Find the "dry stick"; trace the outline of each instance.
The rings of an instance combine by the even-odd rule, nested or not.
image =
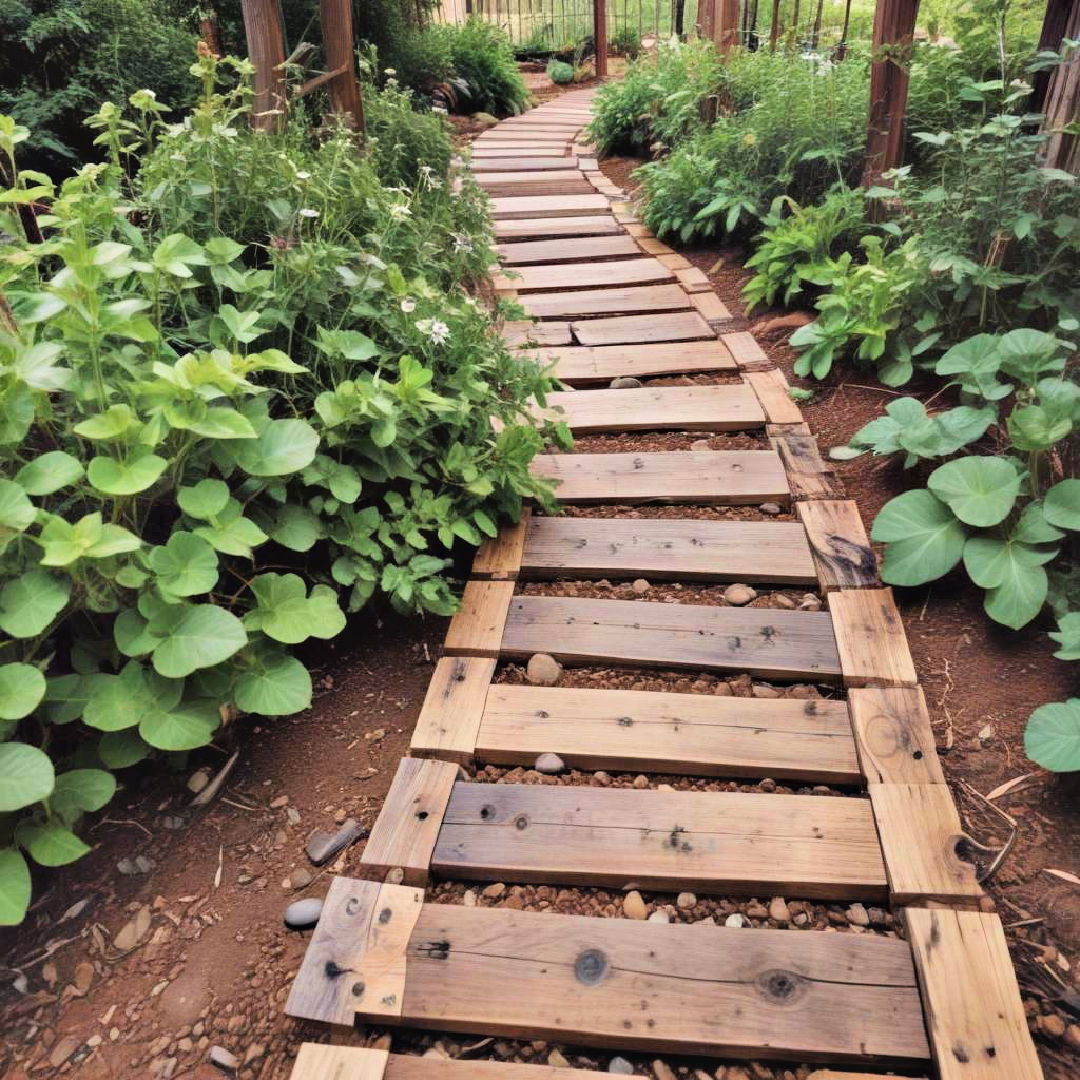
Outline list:
[[[996,813],[1009,825],[1011,830],[1009,838],[1003,846],[997,850],[995,858],[987,868],[976,876],[980,885],[986,884],[998,871],[1016,842],[1019,831],[1018,823],[1014,818],[992,802],[966,781],[962,779],[959,782],[962,788]],[[965,841],[982,854],[989,854],[995,850],[979,843],[969,836],[965,836]]]

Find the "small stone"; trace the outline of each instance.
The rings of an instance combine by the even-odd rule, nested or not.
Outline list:
[[[565,764],[562,758],[556,754],[548,752],[540,754],[536,759],[534,766],[535,770],[540,773],[546,775],[557,775],[565,770]]]
[[[286,819],[290,825],[295,825],[299,824],[301,820],[301,816],[298,810],[291,806],[286,808]]]
[[[538,653],[529,658],[526,670],[526,678],[532,685],[552,686],[559,682],[562,672],[562,665],[548,654]]]
[[[752,697],[762,699],[774,699],[781,697],[781,692],[773,687],[761,684],[755,684],[752,688]]]
[[[640,893],[636,889],[627,893],[623,899],[623,913],[624,917],[643,921],[647,919],[648,915],[647,908]]]
[[[631,377],[616,377],[610,382],[610,389],[622,389],[641,388],[643,384],[639,379]]]
[[[143,905],[131,920],[118,931],[113,940],[114,947],[121,952],[127,952],[135,948],[142,940],[149,930],[151,922],[151,911],[149,905]]]
[[[802,911],[795,914],[792,921],[797,926],[804,926],[809,924],[811,920],[809,915],[806,911]]]
[[[726,917],[724,925],[727,927],[740,928],[744,926],[745,922],[744,918],[740,913],[736,912]]]
[[[478,893],[473,889],[468,889],[463,896],[463,905],[466,907],[476,907],[479,899]]]
[[[671,916],[665,909],[658,909],[649,914],[647,921],[662,923],[671,923]]]
[[[1039,1032],[1046,1036],[1053,1038],[1062,1038],[1066,1031],[1066,1026],[1064,1021],[1060,1016],[1055,1013],[1044,1015],[1040,1015],[1036,1022]]]
[[[634,1075],[634,1067],[630,1062],[623,1058],[618,1056],[611,1059],[607,1070],[609,1074],[620,1075]]]
[[[845,914],[848,922],[853,925],[865,927],[870,924],[870,918],[865,906],[860,903],[856,903],[848,907]]]
[[[289,795],[282,795],[272,800],[269,805],[271,809],[282,809],[289,805]]]
[[[156,868],[156,861],[144,855],[138,855],[134,860],[137,871],[141,874],[148,874]]]
[[[49,1056],[49,1062],[54,1068],[58,1068],[62,1065],[73,1055],[80,1045],[80,1040],[72,1036],[65,1036],[56,1043]]]
[[[747,905],[746,913],[749,918],[762,920],[768,918],[768,909],[757,900],[751,900]]]
[[[180,815],[165,815],[162,819],[162,824],[164,828],[173,831],[179,830],[185,826],[186,822],[185,818]]]
[[[547,1056],[547,1064],[552,1067],[559,1068],[569,1068],[569,1063],[558,1049],[552,1049]]]
[[[484,897],[490,899],[497,899],[505,893],[507,886],[503,883],[494,883],[485,887],[482,891]]]
[[[139,873],[138,868],[134,860],[124,857],[118,861],[116,865],[119,873],[126,876],[133,876]]]
[[[73,982],[75,986],[81,993],[85,994],[89,989],[92,984],[95,974],[95,970],[92,964],[88,962],[83,962],[76,965],[74,972]]]
[[[196,795],[206,788],[210,780],[210,770],[207,768],[200,768],[191,775],[187,782],[187,789]]]
[[[735,606],[742,606],[749,603],[757,597],[757,592],[749,586],[741,583],[737,583],[728,586],[724,593],[724,600],[729,604]]]
[[[365,836],[367,832],[366,828],[353,819],[349,817],[335,833],[329,833],[319,830],[314,831],[307,841],[305,851],[310,861],[317,866],[321,866],[341,850]]]
[[[298,867],[291,872],[288,879],[290,888],[294,890],[299,890],[308,886],[313,880],[313,875],[306,868]]]
[[[783,593],[776,593],[773,598],[773,602],[777,608],[788,610],[794,610],[796,606],[795,600]]]
[[[285,926],[293,930],[306,930],[316,925],[320,917],[325,902],[319,898],[306,898],[292,903],[286,908],[284,915]]]
[[[245,1053],[244,1060],[244,1064],[247,1065],[263,1056],[265,1052],[265,1046],[260,1043],[251,1043],[248,1047]]]
[[[634,789],[643,790],[649,787],[648,777],[643,774],[638,774],[633,780],[632,785]]]
[[[211,1047],[209,1054],[209,1062],[225,1072],[234,1072],[238,1070],[240,1066],[240,1062],[238,1058],[225,1048],[217,1045]]]
[[[769,918],[775,922],[781,924],[786,924],[790,922],[791,916],[786,900],[781,897],[774,897],[769,904],[768,912]]]
[[[809,611],[820,611],[822,607],[822,603],[819,597],[813,594],[805,594],[798,606],[798,610]]]
[[[631,587],[635,594],[642,595],[650,591],[652,587],[650,582],[642,577],[633,581]]]
[[[1064,1040],[1067,1045],[1076,1050],[1080,1050],[1080,1024],[1070,1024],[1066,1029],[1064,1035]]]
[[[692,892],[680,892],[677,897],[676,904],[679,909],[686,910],[693,908],[697,903],[697,896]]]
[[[774,516],[779,515],[782,511],[781,507],[777,504],[773,502],[767,502],[760,505],[759,508],[760,512],[767,515]]]
[[[711,450],[711,442],[707,439],[696,439],[690,445],[690,451],[707,451]]]
[[[665,1062],[656,1059],[652,1064],[653,1072],[657,1080],[676,1080],[676,1074]]]

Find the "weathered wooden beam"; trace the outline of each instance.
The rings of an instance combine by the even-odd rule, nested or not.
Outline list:
[[[596,77],[602,78],[607,76],[607,59],[608,45],[606,0],[593,0],[595,59]]]
[[[351,0],[320,0],[320,15],[326,63],[335,76],[330,80],[329,91],[331,110],[344,118],[349,127],[357,131],[364,132],[365,123],[359,84],[356,74]]]
[[[255,69],[251,124],[256,130],[272,131],[279,130],[286,114],[286,83],[283,65],[285,61],[284,38],[279,8],[275,0],[242,0],[242,10],[249,55]]]

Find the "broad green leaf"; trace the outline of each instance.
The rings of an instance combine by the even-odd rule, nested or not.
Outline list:
[[[81,716],[97,682],[109,677],[99,673],[85,674],[76,674],[47,677],[45,694],[42,704],[42,708],[48,721],[53,724],[61,725],[72,722]]]
[[[882,572],[884,581],[898,585],[918,585],[941,577],[959,562],[963,554],[966,531],[946,505],[925,489],[916,489],[905,493],[889,501],[878,514],[872,529],[872,539],[887,543]]]
[[[29,869],[21,853],[14,848],[0,848],[0,925],[10,926],[17,925],[22,922],[30,902],[32,885]]]
[[[102,762],[110,769],[126,768],[138,763],[147,757],[151,749],[135,729],[104,733],[98,744],[98,754]]]
[[[308,597],[303,579],[293,574],[261,574],[252,581],[252,590],[258,602],[258,607],[245,616],[244,625],[251,629],[259,630],[275,640],[290,644],[297,644],[311,637],[326,639],[336,636],[345,627],[345,617],[338,606],[334,590],[327,585],[315,585]]]
[[[72,456],[62,451],[54,450],[41,455],[26,464],[16,473],[15,480],[28,494],[38,496],[51,494],[82,479],[84,472],[83,466]]]
[[[985,536],[976,536],[968,539],[964,552],[965,567],[974,582],[988,591],[984,604],[987,614],[996,621],[1018,630],[1037,616],[1045,601],[1048,587],[1047,576],[1042,564],[1053,556],[1053,552],[1042,551],[1027,544]]]
[[[273,528],[269,535],[271,539],[285,547],[298,552],[305,552],[311,549],[317,541],[325,535],[320,519],[305,507],[290,503],[283,506],[276,516]]]
[[[23,531],[35,521],[37,510],[20,484],[10,480],[0,479],[0,540],[6,540]]]
[[[229,500],[226,510],[217,516],[215,526],[199,526],[193,531],[222,553],[252,559],[252,549],[266,542],[269,537],[252,521],[242,516],[240,504],[235,500]]]
[[[188,278],[192,276],[191,266],[206,265],[208,260],[205,252],[194,240],[182,234],[176,233],[165,237],[154,250],[152,260],[155,267],[176,277]]]
[[[311,678],[305,666],[296,658],[275,650],[263,649],[256,653],[255,666],[238,677],[235,687],[235,705],[244,712],[270,716],[289,715],[307,709],[311,705],[312,689]]]
[[[254,439],[256,435],[253,425],[236,409],[215,406],[207,409],[204,415],[188,424],[188,428],[198,434],[210,439]]]
[[[186,597],[211,592],[219,577],[218,555],[211,545],[204,539],[190,532],[177,532],[172,534],[165,545],[151,549],[149,556],[149,564],[156,577],[159,589],[174,596]]]
[[[190,487],[179,487],[177,494],[177,500],[182,510],[191,517],[203,520],[209,520],[222,512],[229,501],[230,493],[228,485],[219,479],[207,478]]]
[[[1042,767],[1055,772],[1070,772],[1080,770],[1080,699],[1071,698],[1064,702],[1047,703],[1034,711],[1028,719],[1024,740],[1025,751],[1032,760]]]
[[[150,630],[163,638],[153,652],[153,666],[159,674],[172,678],[181,678],[199,669],[213,666],[227,659],[246,644],[247,638],[243,625],[237,617],[224,609],[211,604],[189,605],[184,604],[174,618],[160,624],[157,619],[151,620]]]
[[[168,712],[179,704],[183,689],[183,681],[164,678],[134,661],[127,664],[118,675],[100,675],[96,678],[83,711],[83,721],[89,726],[107,732],[120,731],[138,726],[146,718],[160,712]]]
[[[1030,328],[1019,328],[1002,335],[997,348],[1002,371],[1030,386],[1034,385],[1042,374],[1062,371],[1065,363],[1062,353],[1062,343],[1052,335]]]
[[[284,476],[300,470],[311,463],[319,446],[319,434],[304,420],[270,420],[256,438],[248,440],[227,440],[220,445],[227,446],[238,465],[251,476]]]
[[[57,775],[54,790],[49,799],[49,807],[63,820],[70,823],[82,813],[93,812],[103,808],[113,797],[116,790],[116,779],[108,772],[100,769],[80,768]]]
[[[144,491],[154,484],[168,466],[168,460],[150,453],[124,462],[105,456],[97,456],[91,460],[87,472],[88,480],[98,491],[115,496],[128,496]]]
[[[969,456],[948,462],[931,472],[928,482],[929,489],[937,498],[946,503],[960,521],[972,526],[985,527],[996,525],[1006,518],[1012,509],[1020,489],[1020,478],[1010,460],[992,457]]]
[[[38,705],[44,696],[46,685],[44,676],[38,668],[30,664],[18,662],[12,662],[0,665],[0,719],[17,720],[29,715]]]
[[[1044,497],[1043,510],[1046,521],[1055,526],[1073,531],[1080,531],[1080,479],[1066,479],[1048,489]]]
[[[20,742],[0,742],[0,812],[5,813],[18,810],[47,798],[53,791],[55,783],[55,771],[49,756],[39,748]]]
[[[1028,544],[1043,544],[1055,542],[1065,536],[1064,532],[1047,522],[1042,502],[1031,502],[1025,506],[1011,535],[1011,539]]]
[[[330,355],[339,355],[348,360],[359,361],[367,360],[379,353],[378,347],[369,337],[357,331],[347,330],[327,330],[318,326],[318,347]]]
[[[1070,612],[1058,618],[1058,632],[1051,632],[1047,635],[1059,644],[1060,648],[1054,653],[1055,657],[1062,660],[1080,660],[1080,612]]]
[[[147,717],[140,723],[139,734],[150,746],[167,751],[177,751],[190,750],[209,744],[220,721],[219,707],[212,701],[198,701],[180,705],[167,712],[159,712]]]
[[[74,432],[84,438],[100,441],[112,441],[124,435],[132,429],[139,426],[139,421],[130,406],[123,404],[116,404],[74,426]]]
[[[54,822],[40,823],[25,819],[18,826],[16,832],[16,840],[40,866],[55,867],[71,864],[92,849],[66,827]]]
[[[101,513],[92,513],[85,516],[73,524],[56,515],[49,516],[38,538],[44,552],[39,564],[46,566],[66,566],[81,557],[104,558],[137,550],[142,544],[140,539],[121,526],[102,523]]]
[[[1024,451],[1045,451],[1069,435],[1073,427],[1072,420],[1068,417],[1060,417],[1039,405],[1028,405],[1015,408],[1007,418],[1007,431],[1015,448]]]
[[[0,629],[15,638],[30,638],[42,633],[67,604],[71,590],[71,580],[39,569],[33,569],[19,577],[11,578],[0,591]]]
[[[113,623],[113,637],[118,650],[125,656],[134,658],[148,655],[159,643],[161,639],[149,632],[149,621],[136,610],[126,609],[119,613]]]
[[[965,391],[991,401],[999,400],[1008,395],[1012,388],[1012,384],[1000,382],[998,376],[1001,364],[1001,357],[998,348],[1000,339],[990,334],[979,334],[965,340],[946,351],[936,365],[937,374],[960,376],[956,381]]]

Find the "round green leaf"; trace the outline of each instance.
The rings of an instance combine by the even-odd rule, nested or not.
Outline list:
[[[30,902],[32,885],[29,869],[21,853],[14,848],[0,849],[0,925],[10,926],[17,925],[22,922]]]
[[[220,722],[220,714],[217,704],[212,701],[197,701],[179,706],[168,712],[160,712],[144,719],[139,726],[139,733],[144,740],[155,748],[167,751],[178,751],[189,750],[206,745],[212,741],[213,734]]]
[[[49,799],[50,808],[63,820],[70,822],[80,814],[99,810],[111,800],[116,790],[116,779],[108,772],[98,769],[87,768],[71,770],[57,776],[53,792]]]
[[[313,461],[319,445],[319,435],[309,424],[300,419],[270,420],[256,439],[230,440],[222,444],[228,446],[237,464],[251,476],[284,476],[304,468]]]
[[[967,541],[964,552],[965,567],[975,584],[988,590],[984,605],[987,614],[996,621],[1018,630],[1038,615],[1046,599],[1048,584],[1047,575],[1042,564],[1053,556],[1053,552],[1041,550],[1023,543],[986,536],[974,536]]]
[[[65,606],[70,596],[71,580],[36,569],[8,581],[0,592],[0,629],[15,638],[30,638],[42,633]]]
[[[157,583],[164,593],[185,597],[206,593],[212,590],[219,576],[218,555],[207,541],[189,532],[177,532],[172,535],[164,546],[152,549],[149,556],[150,566],[157,578]]]
[[[1011,462],[1003,458],[972,456],[950,461],[934,470],[930,475],[928,485],[931,492],[949,507],[960,521],[972,526],[987,527],[998,524],[1006,518],[1012,509],[1020,489],[1020,478]]]
[[[229,501],[230,493],[228,486],[220,479],[207,478],[190,487],[180,487],[177,493],[177,500],[182,510],[191,517],[202,520],[208,520],[222,512]]]
[[[1067,479],[1056,484],[1047,490],[1043,505],[1043,509],[1045,520],[1054,526],[1080,532],[1080,479]]]
[[[236,706],[244,712],[271,716],[290,715],[310,707],[312,694],[311,678],[305,666],[297,659],[282,653],[266,657],[257,669],[245,673],[237,679],[234,696]]]
[[[16,831],[16,840],[40,866],[55,867],[71,864],[92,849],[66,827],[54,822],[39,823],[24,819],[19,825]]]
[[[1035,710],[1029,717],[1024,739],[1025,751],[1030,758],[1042,767],[1055,772],[1067,772],[1080,770],[1080,699],[1072,698],[1065,702],[1048,703]]]
[[[121,462],[108,456],[98,456],[92,459],[88,468],[88,479],[95,489],[109,495],[124,496],[136,494],[149,488],[156,482],[168,465],[168,461],[154,454],[147,454],[128,462]]]
[[[946,505],[925,489],[916,489],[905,493],[889,501],[878,514],[872,529],[872,539],[888,543],[881,573],[885,582],[898,585],[918,585],[941,577],[959,562],[963,554],[966,532]]]
[[[0,665],[0,719],[17,720],[29,715],[41,701],[44,695],[46,686],[45,677],[39,669],[29,664],[15,662]]]
[[[149,755],[150,748],[135,729],[125,730],[105,733],[101,738],[98,745],[98,754],[102,762],[110,769],[120,769],[129,767],[141,761]]]
[[[162,627],[162,641],[153,652],[153,665],[159,674],[172,678],[182,678],[201,668],[211,667],[227,659],[246,644],[247,636],[243,626],[237,617],[224,609],[211,604],[184,605],[167,627]],[[157,619],[151,621],[150,631],[157,633],[159,625]]]
[[[54,789],[55,779],[54,767],[47,754],[35,747],[19,742],[0,743],[0,812],[16,811],[48,797]]]
[[[316,585],[308,597],[303,580],[297,575],[261,574],[252,581],[252,590],[258,602],[257,608],[245,615],[245,625],[258,630],[277,641],[290,644],[297,644],[312,636],[325,639],[335,636],[345,627],[345,617],[338,606],[335,591],[327,585]]]
[[[64,487],[78,482],[84,475],[83,467],[75,458],[65,452],[56,450],[45,453],[26,464],[16,473],[15,480],[27,494],[40,496],[50,494]]]
[[[12,480],[0,479],[0,536],[21,532],[34,522],[36,515],[36,510],[22,486]]]
[[[83,710],[83,721],[89,726],[107,732],[115,732],[136,727],[148,716],[174,708],[179,702],[183,689],[182,681],[164,678],[133,660],[126,665],[119,675],[97,674]]]

